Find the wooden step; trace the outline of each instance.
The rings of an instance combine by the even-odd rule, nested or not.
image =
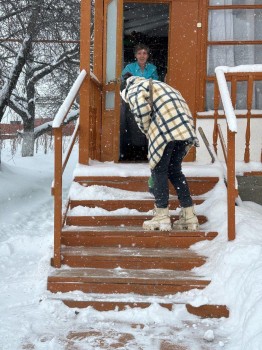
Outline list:
[[[228,318],[229,316],[229,310],[226,305],[204,305],[197,307],[195,307],[189,304],[186,304],[187,311],[190,313],[203,318],[219,318],[223,317]]]
[[[69,215],[66,219],[66,225],[83,226],[122,226],[120,225],[127,226],[142,226],[143,221],[152,219],[152,215],[119,215],[97,216],[73,216]],[[207,220],[205,216],[198,215],[198,219],[200,224],[204,224]],[[179,219],[178,215],[170,217],[172,221]]]
[[[262,176],[262,171],[248,171],[250,172],[245,172],[244,171],[243,176]]]
[[[127,177],[109,176],[91,176],[87,177],[83,176],[78,176],[74,178],[74,181],[86,186],[96,185],[105,186],[127,190],[131,191],[148,192],[148,177],[140,176]],[[215,186],[219,179],[218,177],[187,177],[187,181],[190,189],[191,195],[194,196],[201,195],[211,190]],[[170,183],[170,194],[176,194],[174,188]]]
[[[169,232],[157,231],[144,231],[141,226],[124,226],[126,227],[118,226],[85,226],[79,227],[65,226],[62,231],[61,242],[63,245],[72,246],[103,247],[130,247],[153,248],[187,248],[197,242],[205,240],[212,240],[217,236],[218,232],[192,231],[175,231],[173,230]]]
[[[196,275],[192,272],[188,271],[156,270],[146,270],[104,269],[98,269],[86,268],[80,269],[74,268],[65,270],[61,269],[56,271],[48,278],[48,290],[54,293],[60,292],[81,291],[85,293],[101,293],[105,294],[122,293],[133,293],[143,295],[165,295],[174,294],[180,292],[184,292],[196,288],[203,289],[211,282]]]
[[[63,298],[65,299],[61,299],[65,305],[71,308],[84,308],[91,307],[99,311],[112,311],[117,309],[119,311],[125,310],[127,308],[147,308],[152,304],[149,302],[143,302],[139,301],[135,302],[113,301],[104,300],[98,301],[100,300],[77,300],[69,299]],[[207,304],[196,307],[189,304],[185,304],[188,312],[202,318],[229,318],[229,310],[226,305],[212,305]],[[166,303],[160,302],[159,305],[171,311],[178,305],[184,303]]]
[[[206,260],[203,256],[200,256],[191,250],[187,249],[169,248],[156,249],[148,248],[137,248],[95,247],[62,247],[61,253],[62,257],[62,263],[71,267],[107,268],[112,269],[120,267],[126,269],[157,269],[180,270],[190,270],[196,267],[203,265]]]
[[[148,307],[152,304],[149,302],[140,302],[142,301],[135,302],[113,301],[99,300],[93,301],[95,300],[78,300],[62,298],[63,303],[67,306],[71,308],[86,308],[90,306],[97,310],[98,311],[112,311],[117,309],[119,311],[125,310],[128,306],[130,308],[134,308],[138,307],[143,309]],[[171,311],[173,309],[174,305],[173,303],[159,303],[159,305],[166,308]]]
[[[146,212],[154,208],[154,199],[140,200],[134,200],[136,199],[130,200],[74,200],[70,199],[70,207],[71,209],[78,206],[83,206],[92,208],[97,207],[102,208],[106,210],[111,211],[123,208],[135,209],[141,212]],[[177,198],[169,200],[170,208],[176,208],[180,206],[179,202]],[[198,205],[203,203],[205,199],[203,198],[194,198],[193,201],[194,204]]]

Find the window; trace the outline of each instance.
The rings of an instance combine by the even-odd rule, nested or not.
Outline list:
[[[262,0],[210,0],[208,10],[208,31],[207,54],[207,65],[206,104],[206,109],[213,109],[213,99],[211,98],[213,89],[214,73],[215,67],[224,65],[229,66],[233,66],[249,64],[262,64]],[[256,81],[255,88],[254,108],[262,109],[262,83]],[[245,108],[245,99],[240,98],[236,107],[239,109]],[[238,95],[245,94],[243,84],[238,84]]]

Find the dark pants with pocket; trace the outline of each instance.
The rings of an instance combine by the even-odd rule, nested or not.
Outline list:
[[[170,141],[167,145],[164,151],[162,158],[152,171],[151,175],[154,183],[153,188],[153,192],[155,199],[155,203],[157,208],[164,208],[168,207],[169,197],[169,193],[168,178],[176,190],[180,206],[184,208],[192,206],[193,204],[188,185],[185,176],[182,171],[182,161],[186,154],[187,153],[186,148],[189,144],[185,141]]]

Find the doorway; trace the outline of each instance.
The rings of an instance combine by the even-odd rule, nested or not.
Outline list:
[[[148,62],[154,64],[157,68],[159,80],[164,81],[167,73],[168,53],[169,12],[169,4],[157,3],[150,3],[124,2],[123,15],[124,19],[123,26],[123,51],[122,56],[123,68],[128,64],[135,61],[134,52],[134,47],[139,44],[143,44],[148,46],[150,50]],[[134,117],[131,113],[127,104],[122,101],[121,107],[120,126],[120,161],[147,161],[147,140],[145,136],[139,129],[135,121]]]

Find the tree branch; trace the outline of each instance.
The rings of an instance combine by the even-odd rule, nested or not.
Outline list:
[[[25,109],[11,97],[9,101],[9,104],[8,104],[11,109],[21,117],[23,121],[27,120],[28,118],[28,114],[26,109]]]
[[[52,130],[52,127],[53,121],[49,121],[39,126],[34,129],[34,137],[35,139],[48,132]],[[79,115],[79,109],[75,109],[77,110],[72,110],[68,115],[63,124],[64,125],[66,125],[73,121],[77,119]]]
[[[19,10],[14,11],[9,13],[5,15],[0,17],[0,22],[1,22],[9,18],[19,14],[28,10],[31,6],[32,5],[29,5]]]
[[[32,46],[32,41],[36,33],[37,20],[39,15],[40,10],[40,6],[39,4],[34,7],[32,12],[28,28],[28,33],[24,39],[21,47],[17,56],[14,66],[9,75],[9,79],[4,86],[0,92],[0,123],[4,115],[4,111],[7,105],[13,90],[15,87],[24,66],[26,62],[27,57],[31,50]]]
[[[35,69],[33,75],[33,77],[27,82],[30,84],[35,84],[41,79],[45,76],[49,74],[53,71],[63,63],[68,61],[72,58],[74,58],[78,53],[79,47],[77,44],[73,49],[66,51],[56,59],[54,63],[47,65],[38,72],[38,68]],[[34,73],[37,72],[37,74]]]

